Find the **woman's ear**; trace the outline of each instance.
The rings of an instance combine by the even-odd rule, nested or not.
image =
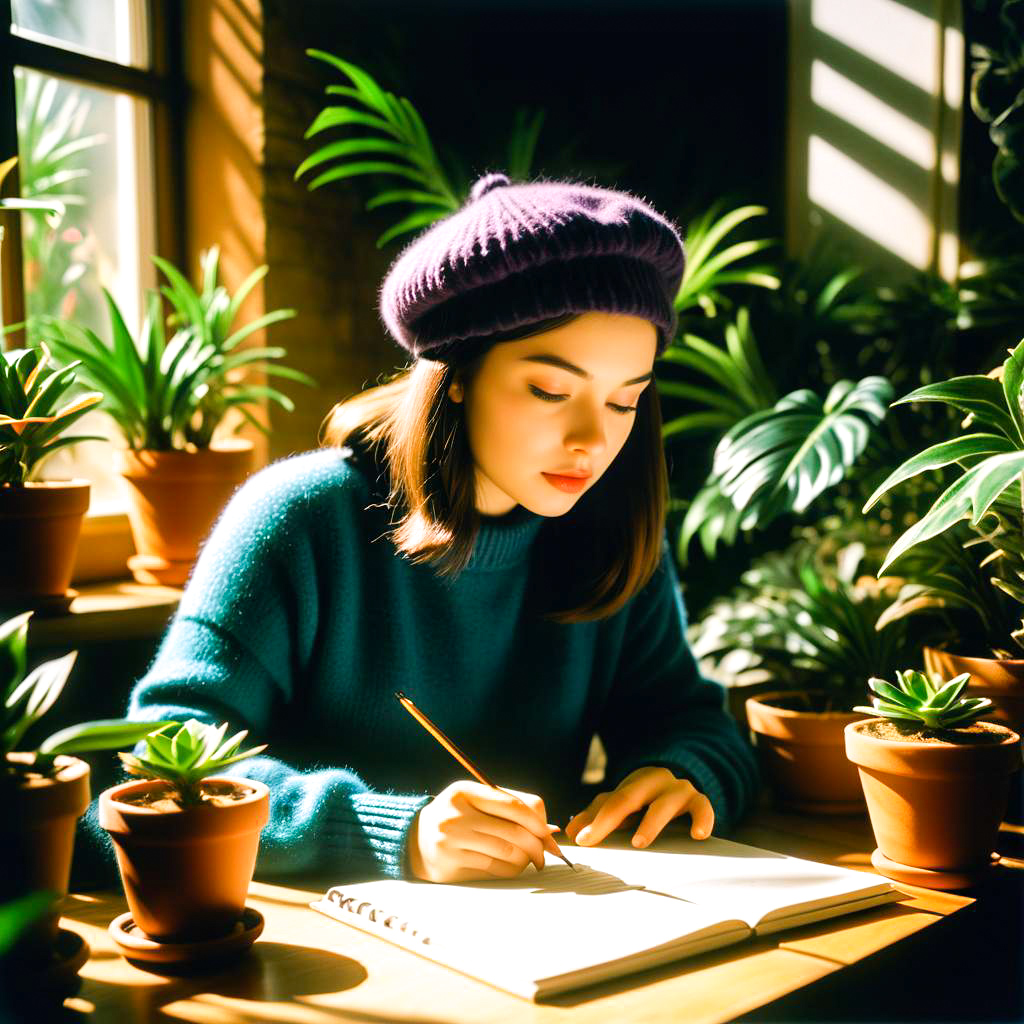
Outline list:
[[[456,377],[452,381],[448,389],[448,395],[452,401],[459,403],[463,401],[464,393],[462,382],[460,378]]]

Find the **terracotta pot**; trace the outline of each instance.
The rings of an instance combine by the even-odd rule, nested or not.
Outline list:
[[[865,729],[885,719],[873,718],[849,725],[845,731],[846,754],[856,764],[865,793],[875,841],[889,868],[872,861],[887,876],[934,888],[963,888],[989,868],[1007,796],[1010,776],[1021,767],[1020,736],[1003,726],[987,722],[988,729],[1002,734],[1001,742],[982,745],[937,742],[933,743],[893,740],[870,735]]]
[[[182,585],[186,582],[202,542],[235,489],[253,471],[254,449],[252,442],[244,439],[232,439],[215,443],[211,448],[192,451],[116,451],[116,467],[129,485],[130,499],[128,514],[137,552],[127,563],[138,583]]]
[[[778,705],[793,702],[793,691],[775,691],[748,698],[746,711],[764,773],[772,786],[779,804],[789,809],[818,814],[859,814],[865,811],[864,797],[856,769],[845,756],[844,730],[850,723],[862,720],[867,716],[852,712],[814,712],[797,710]],[[808,696],[824,696],[824,691],[809,691]]]
[[[89,505],[90,483],[84,480],[32,482],[20,487],[0,486],[0,593],[0,609],[13,608],[20,612],[31,609],[42,612],[66,609],[70,603],[69,587],[83,519]]]
[[[63,755],[55,758],[55,774],[20,774],[0,777],[0,844],[2,848],[4,867],[0,874],[0,903],[34,891],[47,890],[57,894],[52,911],[24,932],[15,949],[7,958],[9,964],[28,968],[48,962],[57,940],[60,898],[67,894],[76,822],[89,805],[89,765],[81,759]],[[8,754],[8,761],[31,765],[34,755],[23,753]]]
[[[250,791],[243,798],[220,807],[207,802],[186,809],[164,811],[125,802],[123,798],[163,787],[162,783],[146,780],[124,783],[102,792],[99,803],[99,823],[111,835],[129,908],[136,926],[155,941],[184,942],[217,937],[230,931],[241,917],[256,862],[260,831],[268,819],[269,789],[258,781],[217,777],[205,781],[227,783]]]
[[[985,719],[998,722],[1021,734],[1024,730],[1024,659],[995,659],[957,655],[947,651],[925,646],[923,650],[925,668],[948,680],[964,672],[970,673],[967,696],[987,697],[993,701],[993,707]]]

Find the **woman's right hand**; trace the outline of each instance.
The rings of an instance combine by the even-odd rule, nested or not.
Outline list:
[[[547,824],[543,800],[538,795],[511,790],[497,790],[477,782],[459,781],[450,785],[419,811],[411,827],[408,839],[408,858],[411,874],[422,880],[442,883],[516,877],[531,863],[540,871],[544,865],[544,839],[559,827]]]

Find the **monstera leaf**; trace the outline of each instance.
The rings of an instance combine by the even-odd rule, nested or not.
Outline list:
[[[772,409],[748,415],[725,434],[715,451],[711,474],[686,513],[680,539],[680,550],[684,550],[698,533],[705,553],[712,558],[719,541],[732,542],[738,531],[765,526],[786,512],[803,512],[820,493],[840,482],[865,450],[874,428],[884,420],[893,389],[887,379],[873,375],[858,382],[838,381],[824,400],[808,389],[797,390],[781,398]]]

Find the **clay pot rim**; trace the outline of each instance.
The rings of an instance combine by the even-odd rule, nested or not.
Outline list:
[[[209,446],[201,447],[194,446],[186,449],[166,449],[119,447],[114,449],[118,454],[129,458],[141,455],[152,455],[163,458],[193,457],[213,452],[220,452],[234,454],[245,452],[255,448],[255,442],[249,438],[229,437],[212,441]]]
[[[780,717],[808,717],[822,719],[832,719],[845,718],[857,721],[865,717],[863,713],[850,711],[811,711],[782,708],[768,702],[773,699],[783,697],[787,698],[804,694],[809,695],[824,694],[829,691],[822,689],[808,689],[806,690],[784,690],[770,691],[746,698],[745,703],[748,707],[752,704],[759,707],[763,707]]]
[[[852,722],[844,728],[844,733],[855,733],[862,741],[880,744],[898,750],[923,749],[973,752],[982,749],[999,749],[1003,747],[1011,747],[1021,742],[1021,737],[1013,730],[999,723],[986,721],[985,723],[1006,734],[999,744],[955,744],[942,741],[926,743],[912,740],[895,740],[871,735],[864,732],[865,727],[876,722],[883,722],[889,720],[881,716],[875,716],[862,721]]]
[[[58,771],[52,774],[41,773],[38,781],[33,780],[31,786],[39,786],[54,783],[61,783],[72,782],[89,772],[89,763],[83,759],[71,754],[62,754],[54,756],[54,764]],[[6,760],[31,764],[34,760],[35,752],[29,751],[16,751],[6,754]]]
[[[188,808],[173,812],[160,810],[122,801],[115,795],[128,791],[136,792],[167,784],[161,780],[145,779],[124,781],[100,793],[101,800],[115,805],[120,813],[143,817],[168,817],[172,814],[186,814],[196,808]],[[229,806],[221,807],[212,804],[202,805],[204,812],[228,812],[259,801],[269,796],[269,788],[265,783],[247,778],[215,775],[204,777],[203,782],[220,782],[240,786],[251,787],[254,791],[241,799],[233,801]]]
[[[935,647],[931,645],[924,645],[922,649],[934,651],[935,653],[949,656],[968,663],[990,664],[990,663],[1013,666],[1024,667],[1024,658],[1016,659],[1006,659],[988,658],[981,656],[959,654],[945,648]]]
[[[37,490],[66,490],[87,488],[91,487],[91,481],[83,478],[72,478],[59,480],[43,480],[27,481],[18,487],[5,483],[0,485],[0,492],[10,492],[26,488]]]

